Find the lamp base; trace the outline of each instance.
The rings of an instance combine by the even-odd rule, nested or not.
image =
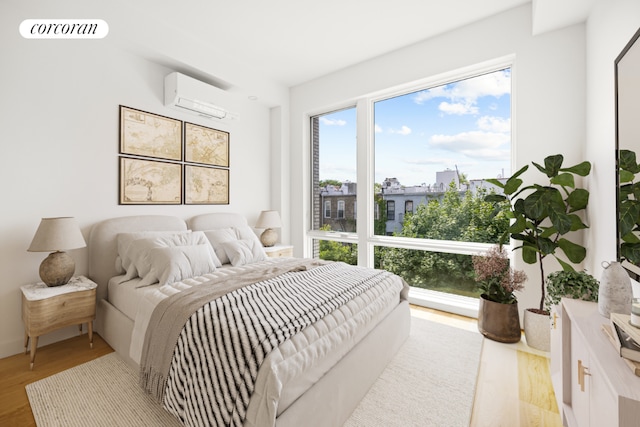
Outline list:
[[[261,235],[260,240],[264,247],[270,247],[274,246],[278,239],[278,233],[274,231],[275,230],[269,228],[264,231]]]
[[[59,286],[63,285],[69,282],[75,271],[75,262],[66,252],[58,251],[52,253],[46,258],[42,262],[39,269],[39,273],[40,277],[45,284],[50,287]]]

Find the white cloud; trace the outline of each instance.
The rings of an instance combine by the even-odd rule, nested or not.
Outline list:
[[[414,98],[414,102],[418,104],[423,104],[424,102],[434,98],[442,97],[449,98],[450,94],[448,89],[448,85],[443,85],[445,86],[440,86],[432,88],[431,89],[418,92]]]
[[[320,117],[320,121],[325,125],[330,126],[344,126],[348,123],[344,120],[340,119],[329,119],[325,117]]]
[[[380,126],[376,124],[374,127],[375,134],[376,133],[382,133],[383,131],[383,130]]]
[[[395,130],[391,129],[390,132],[396,134],[403,135],[407,135],[411,134],[412,130],[408,127],[403,125],[400,130]]]
[[[485,96],[490,96],[499,97],[510,93],[511,89],[511,84],[510,71],[503,71],[486,74],[472,78],[422,91],[416,94],[413,99],[415,103],[422,104],[427,101],[436,98],[445,98],[450,102],[442,102],[440,105],[440,110],[448,114],[477,114],[477,108],[476,106],[478,98]]]
[[[447,114],[465,115],[466,114],[478,114],[478,107],[470,103],[468,104],[443,102],[439,105],[438,109],[443,112]]]
[[[494,132],[509,133],[511,129],[510,117],[506,119],[499,117],[488,116],[484,116],[477,120],[478,129],[489,132]]]
[[[511,89],[511,85],[510,72],[493,72],[495,73],[485,74],[474,78],[461,81],[453,85],[452,94],[453,98],[475,99],[484,96],[491,96],[498,97],[510,93]]]
[[[474,159],[480,159],[503,160],[509,159],[510,150],[502,147],[510,142],[510,138],[508,134],[494,132],[473,131],[469,132],[464,132],[454,135],[434,135],[430,141],[430,145],[437,148],[459,153]]]

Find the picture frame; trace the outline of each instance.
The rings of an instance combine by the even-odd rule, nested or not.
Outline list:
[[[183,122],[179,120],[143,111],[120,105],[120,154],[125,154],[177,161],[182,161],[182,128]]]
[[[230,133],[228,132],[191,123],[185,121],[184,126],[184,150],[185,162],[222,167],[229,167],[229,151]]]
[[[185,165],[185,179],[184,204],[190,205],[195,204],[229,204],[229,169],[206,167],[194,165]]]
[[[119,161],[119,205],[182,205],[182,164],[120,156]]]

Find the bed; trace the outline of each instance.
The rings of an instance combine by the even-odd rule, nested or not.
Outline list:
[[[342,274],[337,266],[305,260],[257,258],[255,262],[238,262],[237,252],[231,252],[231,258],[219,254],[220,244],[216,239],[233,229],[239,242],[225,242],[225,248],[258,239],[243,216],[230,213],[213,213],[195,216],[186,221],[173,216],[149,215],[112,218],[95,224],[89,235],[89,277],[98,284],[97,296],[98,305],[95,329],[123,359],[136,368],[146,365],[149,357],[157,352],[146,351],[152,344],[144,344],[158,327],[158,307],[190,293],[205,294],[205,285],[217,289],[226,281],[247,276],[265,277],[263,271],[274,271],[272,281],[291,281],[288,276],[305,275],[320,278],[319,274]],[[264,358],[253,380],[250,400],[242,410],[241,424],[247,426],[339,426],[343,424],[408,336],[410,321],[406,284],[396,277],[384,277],[390,284],[377,287],[394,289],[378,291],[382,302],[372,298],[370,290],[319,320],[310,321],[308,326],[283,342]],[[150,276],[142,274],[138,277],[123,266],[123,257],[125,241],[132,247],[168,234],[190,239],[202,239],[203,232],[210,247],[198,240],[199,250],[213,252],[218,263],[216,270],[202,275],[194,266],[191,273],[162,270],[155,272],[161,283],[142,283]],[[174,256],[174,247],[153,250],[163,256]],[[357,274],[374,274],[358,268]],[[347,318],[346,312],[353,312],[353,319]],[[192,273],[195,277],[181,277]]]

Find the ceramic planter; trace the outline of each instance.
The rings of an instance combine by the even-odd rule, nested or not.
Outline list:
[[[478,324],[478,330],[484,336],[495,341],[506,343],[515,343],[521,340],[521,331],[517,303],[513,304],[503,304],[491,301],[482,296],[479,301]]]
[[[536,312],[531,309],[524,310],[524,331],[527,344],[531,347],[538,350],[547,352],[550,351],[550,331],[551,327],[549,313],[541,314]]]

